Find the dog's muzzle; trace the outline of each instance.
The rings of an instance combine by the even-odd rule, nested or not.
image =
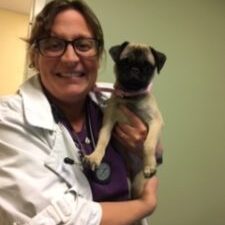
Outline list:
[[[153,76],[155,68],[147,61],[133,62],[128,59],[123,59],[116,64],[117,72],[117,79],[124,90],[132,91],[136,91],[140,89],[146,88],[149,84]]]
[[[138,78],[139,75],[140,77],[141,71],[138,67],[133,66],[135,67],[131,67],[130,69],[130,73],[131,79],[134,78]]]

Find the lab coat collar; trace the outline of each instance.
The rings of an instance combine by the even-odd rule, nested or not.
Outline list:
[[[52,112],[52,110],[49,102],[46,96],[43,91],[42,86],[40,82],[39,75],[34,75],[22,84],[19,90],[20,95],[21,94],[23,101],[23,106],[25,118],[25,119],[29,125],[37,127],[50,130],[52,131],[56,129],[55,127],[56,125]],[[105,95],[103,95],[100,93],[90,92],[89,95],[92,100],[102,108],[106,107],[105,106],[105,103],[109,96]]]
[[[23,100],[23,104],[25,119],[30,125],[50,130],[55,130],[55,126],[56,124],[53,117],[50,104],[49,103],[43,91],[38,75],[34,75],[34,76],[30,78],[25,82],[22,85],[19,90],[19,92],[21,95]]]

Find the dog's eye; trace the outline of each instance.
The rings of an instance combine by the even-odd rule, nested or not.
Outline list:
[[[148,64],[145,65],[144,68],[146,71],[147,72],[152,73],[155,69],[155,67],[148,63]]]
[[[130,65],[130,63],[126,60],[122,60],[117,63],[117,67],[121,70],[125,70],[129,69]]]

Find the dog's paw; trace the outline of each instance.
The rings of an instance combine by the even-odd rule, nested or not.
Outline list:
[[[144,172],[144,177],[146,178],[150,178],[154,175],[156,174],[156,168],[154,167],[149,166],[145,166],[144,169],[143,174]]]
[[[84,165],[89,166],[93,172],[94,171],[99,167],[100,163],[101,165],[102,158],[97,155],[93,153],[89,155],[86,155],[84,156],[83,161]]]

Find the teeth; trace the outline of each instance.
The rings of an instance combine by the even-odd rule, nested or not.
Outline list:
[[[83,73],[79,72],[72,72],[68,73],[57,73],[57,75],[64,77],[75,77],[82,76]]]

